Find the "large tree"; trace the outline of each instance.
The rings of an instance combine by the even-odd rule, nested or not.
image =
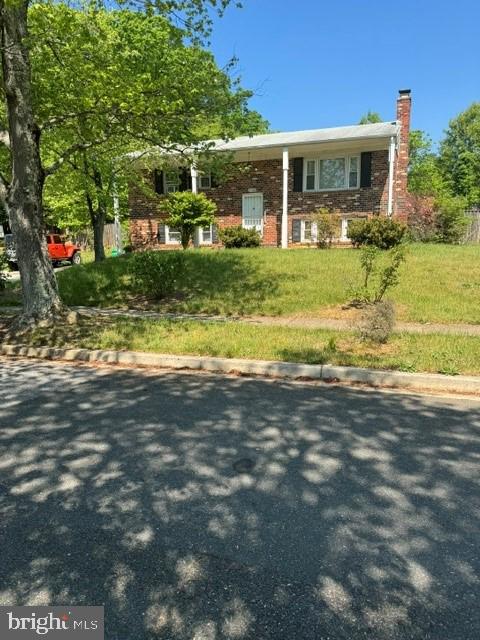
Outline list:
[[[440,164],[445,177],[453,194],[464,197],[470,205],[480,204],[480,102],[476,102],[450,122],[445,137],[440,146]]]
[[[31,49],[33,42],[28,33],[28,0],[0,0],[0,28],[2,75],[1,89],[5,106],[4,130],[0,133],[0,139],[7,148],[8,167],[0,176],[0,198],[8,213],[17,246],[17,258],[21,275],[23,298],[23,322],[59,315],[62,307],[54,275],[45,244],[42,200],[45,178],[59,168],[63,162],[77,152],[100,144],[104,137],[102,128],[98,129],[99,138],[83,138],[83,131],[68,144],[56,150],[56,159],[48,167],[42,163],[41,143],[45,130],[52,131],[57,125],[75,120],[82,115],[85,105],[76,103],[75,98],[80,80],[66,88],[73,107],[71,112],[56,113],[42,122],[35,110],[35,83],[42,80],[31,73]],[[177,20],[183,33],[194,42],[208,34],[211,23],[210,11],[212,7],[222,11],[231,0],[158,0],[144,4],[148,14],[155,12]],[[101,102],[91,103],[85,114],[86,120],[101,113],[105,105]],[[51,44],[53,52],[62,41],[62,33],[58,33]],[[99,71],[91,65],[92,77]]]
[[[247,103],[250,93],[241,89],[226,71],[219,69],[210,53],[199,47],[185,44],[182,32],[162,17],[124,10],[115,12],[93,9],[82,11],[59,5],[54,6],[37,6],[30,16],[30,31],[34,44],[31,54],[34,77],[39,77],[37,102],[40,109],[66,114],[60,123],[57,117],[53,131],[47,131],[43,140],[42,155],[55,161],[59,150],[78,141],[82,145],[65,160],[56,179],[47,181],[46,190],[50,208],[54,209],[57,198],[62,210],[65,202],[64,185],[74,186],[74,194],[82,193],[83,209],[93,227],[96,261],[104,258],[103,229],[117,184],[129,170],[128,151],[154,145],[161,148],[177,148],[182,152],[191,145],[200,146],[206,128],[226,137],[242,129],[253,134],[264,122],[258,114],[248,111]],[[78,88],[73,96],[69,89],[73,84]],[[64,36],[57,42],[56,33]]]

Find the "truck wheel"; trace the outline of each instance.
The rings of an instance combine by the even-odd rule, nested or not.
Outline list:
[[[71,264],[73,265],[77,265],[81,264],[81,255],[78,251],[74,253],[71,259]]]

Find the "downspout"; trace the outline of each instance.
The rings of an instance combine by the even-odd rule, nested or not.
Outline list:
[[[193,161],[190,168],[191,172],[191,183],[192,185],[191,190],[193,194],[198,194],[198,175],[196,167]],[[200,229],[196,226],[193,236],[193,243],[195,248],[198,248],[200,245]]]
[[[389,159],[388,185],[388,193],[387,212],[387,216],[391,217],[393,214],[393,193],[394,173],[395,151],[395,138],[393,135],[390,139],[388,161]]]

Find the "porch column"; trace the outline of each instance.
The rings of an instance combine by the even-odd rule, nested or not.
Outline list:
[[[388,195],[387,210],[387,214],[390,218],[393,214],[393,192],[394,172],[395,150],[395,138],[392,136],[390,140],[389,149],[389,153],[388,157],[389,161],[388,182]]]
[[[281,236],[281,247],[284,249],[288,248],[288,184],[289,162],[289,154],[288,147],[284,147],[282,156],[283,156],[282,166],[283,170],[282,202]]]
[[[190,168],[191,172],[191,190],[194,194],[198,193],[198,176],[196,168],[193,163]],[[196,227],[193,236],[193,242],[195,247],[200,247],[200,231]]]

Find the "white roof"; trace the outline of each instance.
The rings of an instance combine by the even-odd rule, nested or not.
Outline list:
[[[386,138],[397,135],[399,129],[398,122],[389,122],[318,129],[237,137],[229,141],[217,140],[212,141],[214,150],[233,151],[304,144],[311,144],[325,142],[356,140],[376,138]]]

